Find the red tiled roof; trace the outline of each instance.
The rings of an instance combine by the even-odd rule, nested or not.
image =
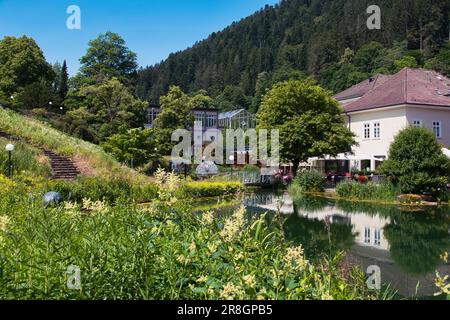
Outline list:
[[[450,107],[450,79],[433,71],[422,69],[417,69],[405,68],[395,75],[388,76],[373,86],[362,95],[361,98],[344,106],[345,112],[350,112],[359,111],[383,107],[407,104],[414,104]],[[348,99],[341,93],[334,97],[338,100],[343,100]]]
[[[361,97],[369,91],[373,89],[383,83],[392,76],[378,74],[374,76],[343,91],[335,95],[334,98],[339,101]]]

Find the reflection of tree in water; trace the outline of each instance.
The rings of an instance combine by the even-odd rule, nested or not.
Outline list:
[[[306,255],[310,258],[315,257],[319,257],[325,254],[329,255],[331,247],[331,254],[334,255],[337,251],[350,249],[354,242],[354,237],[351,224],[341,223],[332,223],[327,226],[327,222],[316,219],[310,219],[299,216],[298,212],[305,211],[310,212],[319,211],[328,205],[330,205],[330,201],[324,198],[310,197],[303,196],[294,198],[294,214],[288,217],[284,223],[284,232],[287,241],[291,241],[296,245],[300,244],[304,247]]]
[[[448,214],[433,211],[433,212],[422,213],[404,212],[391,217],[391,223],[384,227],[384,234],[390,245],[390,253],[395,262],[406,272],[418,275],[423,275],[433,271],[440,265],[440,255],[450,248],[449,223],[449,218]]]
[[[340,209],[346,213],[353,213],[358,214],[362,213],[366,214],[370,216],[374,216],[386,218],[390,218],[399,214],[403,214],[399,207],[395,205],[382,205],[373,203],[353,201],[343,200],[336,200],[336,208]]]
[[[294,209],[296,212],[294,213],[298,213],[298,209],[300,211],[313,212],[317,212],[323,210],[325,207],[334,205],[333,201],[326,198],[321,197],[313,196],[298,194],[293,197]]]

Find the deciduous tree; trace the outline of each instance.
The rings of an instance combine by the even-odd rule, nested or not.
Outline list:
[[[343,152],[348,152],[355,143],[354,136],[346,126],[342,115],[343,111],[336,100],[331,97],[331,93],[316,85],[310,80],[303,81],[289,81],[278,84],[264,96],[257,116],[258,120],[258,129],[280,129],[280,155],[283,161],[292,162],[295,174],[300,163],[306,161],[309,157],[329,155],[336,155]]]

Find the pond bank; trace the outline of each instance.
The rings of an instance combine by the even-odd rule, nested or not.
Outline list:
[[[354,197],[350,198],[342,197],[338,196],[335,191],[326,190],[325,192],[304,192],[288,190],[289,194],[293,195],[293,196],[302,194],[312,196],[320,197],[332,200],[341,200],[355,202],[374,204],[385,205],[397,205],[407,207],[428,207],[445,206],[449,206],[449,202],[433,202],[423,201],[420,203],[406,203],[395,200],[387,201],[389,200],[369,199],[361,199]]]

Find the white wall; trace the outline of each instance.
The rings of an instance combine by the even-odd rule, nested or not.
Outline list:
[[[412,124],[414,120],[421,120],[424,127],[430,129],[428,130],[433,130],[433,121],[441,121],[442,138],[438,139],[440,143],[442,143],[444,147],[448,148],[450,145],[450,108],[443,107],[417,106],[408,106],[406,113],[408,121]]]
[[[363,154],[363,155],[382,156],[387,157],[390,146],[398,132],[407,127],[408,123],[405,106],[398,106],[400,107],[383,108],[360,112],[349,113],[350,119],[347,118],[347,123],[352,131],[356,134],[356,140],[360,146],[354,146],[353,150],[356,155]],[[374,123],[380,122],[380,138],[374,138]],[[370,124],[370,138],[366,139],[364,136],[364,124]]]
[[[423,126],[432,131],[434,121],[441,121],[442,138],[437,139],[446,148],[450,148],[450,108],[426,106],[406,106],[389,107],[360,112],[350,113],[350,128],[356,135],[356,139],[360,146],[352,148],[355,154],[359,154],[375,156],[383,156],[387,157],[389,148],[395,137],[399,132],[410,124],[412,125],[415,120],[420,120]],[[374,123],[380,122],[380,138],[374,138]],[[364,139],[364,124],[370,124],[370,139]],[[348,126],[349,119],[346,118]]]

